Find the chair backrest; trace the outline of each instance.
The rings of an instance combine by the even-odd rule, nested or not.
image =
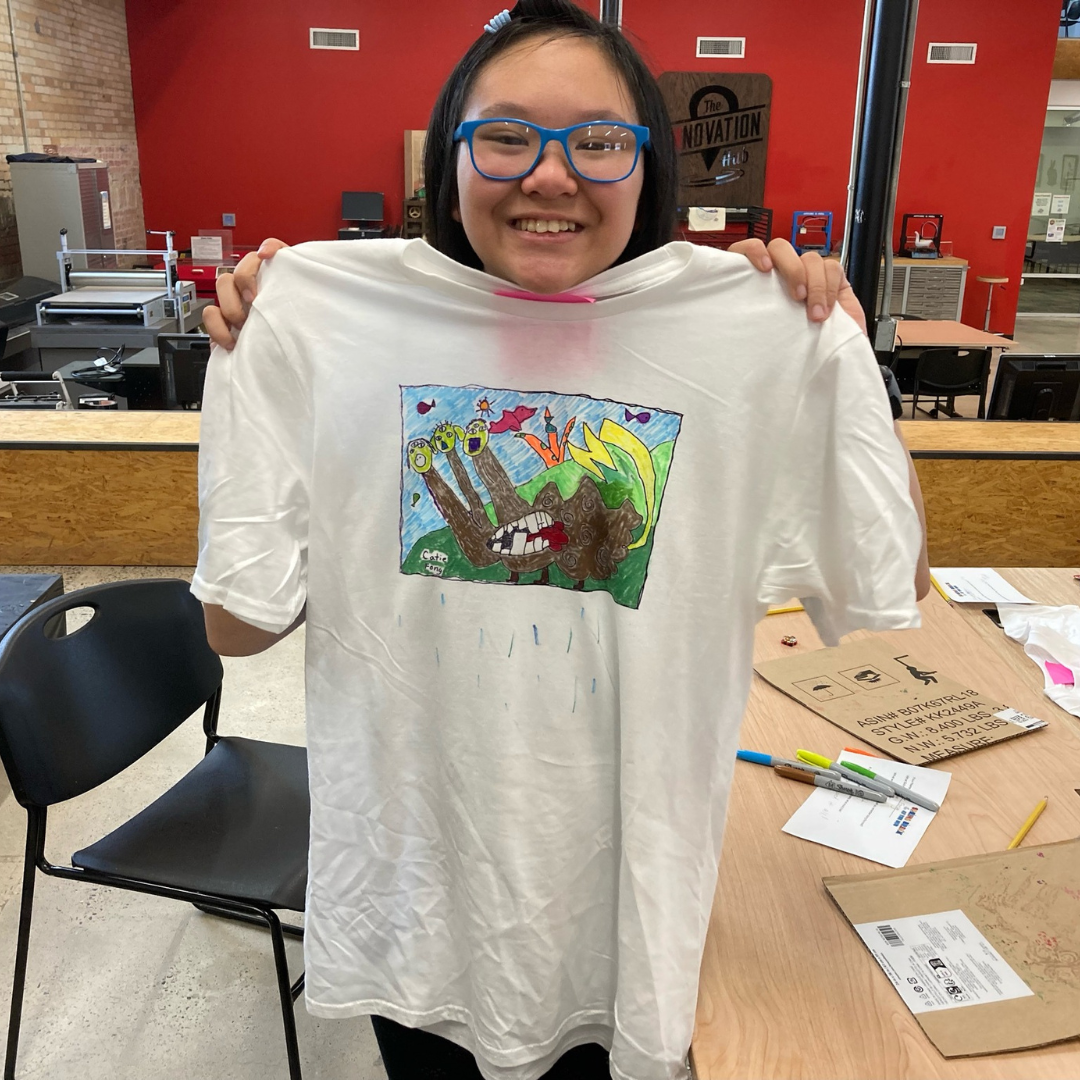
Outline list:
[[[915,378],[917,383],[943,389],[954,388],[958,390],[980,384],[989,360],[989,349],[936,348],[924,351],[919,357],[916,367]]]
[[[214,695],[222,680],[222,663],[207,643],[201,605],[190,593],[188,583],[178,580],[141,580],[92,586],[49,601],[26,614],[0,642],[0,754],[15,796],[22,805],[47,806],[81,794],[110,779],[146,753]],[[68,636],[48,637],[49,622],[75,607],[92,607],[94,616]]]

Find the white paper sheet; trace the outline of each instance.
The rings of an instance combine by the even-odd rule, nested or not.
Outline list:
[[[898,797],[879,803],[815,787],[812,793],[782,828],[785,833],[859,856],[895,868],[903,867],[934,817],[934,813]],[[886,779],[905,786],[939,804],[943,802],[951,780],[950,772],[844,751],[835,760],[859,764]]]
[[[930,569],[933,579],[953,602],[993,604],[1001,603],[1030,604],[1035,602],[1011,586],[998,572],[988,568],[941,568],[935,567]]]
[[[854,928],[913,1014],[1032,996],[1033,992],[964,913],[958,910],[857,924]]]

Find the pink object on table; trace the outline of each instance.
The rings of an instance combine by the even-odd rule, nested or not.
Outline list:
[[[536,294],[531,292],[515,290],[496,290],[495,295],[506,297],[540,302],[559,303],[595,303],[595,298],[572,293],[548,294]]]
[[[1052,680],[1055,685],[1075,685],[1075,677],[1071,669],[1059,663],[1052,661],[1046,661],[1046,669]]]

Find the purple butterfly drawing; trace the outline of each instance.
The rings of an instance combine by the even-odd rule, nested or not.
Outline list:
[[[651,418],[651,413],[647,411],[643,411],[635,413],[624,407],[625,421],[630,422],[635,420],[642,424],[647,424]]]

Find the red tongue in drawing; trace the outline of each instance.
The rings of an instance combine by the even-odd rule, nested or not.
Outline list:
[[[526,541],[527,543],[536,539],[542,539],[548,542],[550,550],[557,551],[568,544],[568,538],[561,521],[555,521],[551,525],[542,527],[538,532],[529,534]]]

